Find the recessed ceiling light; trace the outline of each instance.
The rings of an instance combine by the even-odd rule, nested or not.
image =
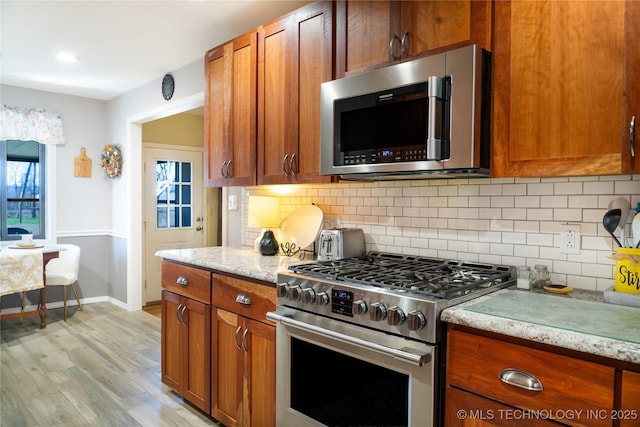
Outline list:
[[[77,62],[78,58],[74,55],[68,52],[61,52],[56,55],[57,59],[62,62],[69,63],[73,63]]]

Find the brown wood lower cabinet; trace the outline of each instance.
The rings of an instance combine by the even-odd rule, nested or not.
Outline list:
[[[449,325],[447,340],[447,360],[445,410],[445,426],[550,426],[560,424],[574,426],[640,426],[640,373],[635,371],[638,366],[634,364],[580,353],[549,346],[533,344],[527,341],[453,325]]]
[[[212,416],[228,426],[275,426],[275,327],[240,316],[222,309],[214,309],[212,336],[212,343],[214,350],[212,362]]]
[[[162,382],[173,389],[191,403],[228,427],[241,426],[275,426],[275,325],[266,319],[266,312],[275,310],[276,294],[274,284],[249,280],[183,264],[163,261],[162,270],[162,328],[161,335],[162,357]]]
[[[162,333],[161,347],[162,381],[198,408],[206,412],[210,411],[210,347],[209,343],[211,322],[210,317],[211,310],[209,306],[201,302],[164,290],[162,290]]]
[[[640,373],[625,370],[622,372],[621,389],[621,409],[618,413],[621,427],[640,426]]]

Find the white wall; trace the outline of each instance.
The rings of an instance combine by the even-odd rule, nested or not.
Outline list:
[[[61,114],[65,135],[65,145],[51,147],[55,152],[54,172],[57,189],[54,193],[56,209],[55,216],[55,224],[49,224],[54,231],[57,227],[57,235],[47,235],[52,239],[61,236],[110,233],[111,227],[112,181],[105,177],[100,166],[100,154],[104,145],[109,143],[106,118],[106,102],[98,100],[2,85],[1,87],[2,101],[5,105],[32,108],[41,108],[55,111]],[[87,156],[92,159],[92,176],[88,178],[78,178],[74,176],[74,158],[80,154],[81,147],[85,147]]]

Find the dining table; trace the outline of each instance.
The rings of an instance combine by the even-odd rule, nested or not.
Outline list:
[[[6,313],[0,313],[0,320],[37,316],[40,316],[40,328],[46,328],[46,265],[51,259],[58,258],[61,248],[53,244],[33,242],[33,244],[23,245],[18,241],[0,242],[0,296],[40,289],[39,302],[35,310]]]

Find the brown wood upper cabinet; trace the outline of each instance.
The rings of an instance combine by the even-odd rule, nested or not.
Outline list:
[[[236,185],[241,186],[256,185],[256,102],[257,80],[256,72],[257,62],[257,31],[251,31],[223,45],[209,50],[205,56],[205,79],[206,85],[205,114],[206,174],[208,186],[217,186]]]
[[[329,182],[331,177],[320,177],[319,172],[320,116],[320,84],[333,78],[333,2],[317,2],[301,8],[275,21],[260,27],[258,41],[258,184]]]
[[[336,75],[340,77],[380,66],[415,57],[427,52],[434,53],[445,48],[452,48],[475,43],[487,49],[490,47],[491,25],[491,2],[466,0],[456,1],[358,1],[337,1],[336,20],[337,35],[336,40]]]
[[[640,3],[635,1],[524,1],[513,2],[499,1],[494,4],[494,34],[493,57],[494,113],[491,176],[560,176],[628,173],[640,171],[639,152],[632,158],[629,132],[632,116],[640,116],[640,30]]]

